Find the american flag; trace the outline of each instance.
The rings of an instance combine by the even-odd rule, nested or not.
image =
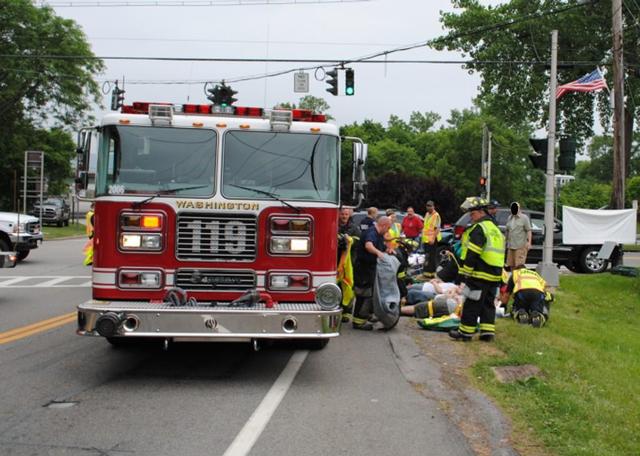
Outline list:
[[[602,89],[608,89],[606,81],[598,68],[597,68],[592,72],[585,75],[577,80],[557,87],[556,95],[556,99],[562,97],[565,93],[573,91],[578,92],[590,92]]]

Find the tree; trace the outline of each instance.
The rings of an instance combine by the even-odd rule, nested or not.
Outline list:
[[[293,103],[288,102],[278,103],[273,109],[304,109],[313,111],[315,113],[321,114],[325,114],[328,119],[333,119],[333,117],[327,113],[330,108],[329,104],[322,98],[309,95],[300,98],[297,106]]]
[[[94,102],[99,103],[101,96],[99,87],[92,77],[103,69],[103,63],[94,56],[81,29],[74,21],[58,17],[50,7],[36,7],[31,0],[14,0],[9,2],[3,2],[0,8],[0,158],[0,206],[11,207],[12,183],[15,170],[22,171],[24,151],[28,149],[47,149],[46,173],[54,187],[70,173],[69,161],[73,154],[73,148],[68,134],[56,129],[50,131],[42,130],[40,126],[45,124],[70,130],[87,120],[86,114]],[[52,55],[69,56],[74,58],[51,58]]]
[[[609,197],[611,190],[611,184],[598,183],[590,180],[583,179],[573,181],[560,189],[559,200],[559,204],[574,207],[593,209],[597,209],[607,205],[609,201]]]
[[[597,64],[606,65],[611,62],[611,1],[587,2],[572,0],[512,0],[497,6],[482,6],[478,0],[452,0],[452,4],[463,11],[442,13],[441,20],[450,33],[449,37],[431,42],[435,48],[461,51],[475,61],[467,66],[470,72],[480,72],[482,80],[477,102],[483,109],[516,128],[534,126],[547,127],[548,82],[549,74],[545,67],[550,60],[550,31],[559,28],[559,61],[590,62],[586,65],[560,65],[557,76],[561,83],[572,81],[591,71]],[[561,98],[558,104],[558,123],[561,131],[575,137],[581,142],[593,134],[594,108],[598,108],[604,127],[608,125],[610,114],[608,94],[601,91],[598,95],[571,93]],[[639,114],[638,107],[633,100],[640,99],[639,72],[627,71],[625,94],[629,96],[625,124],[627,160],[631,149],[630,141],[634,118]],[[624,42],[625,50],[636,50],[640,43],[640,27],[630,26],[625,29]],[[625,53],[625,64],[636,69],[640,61],[640,54],[632,51]],[[629,8],[624,8],[625,23],[636,24],[636,19]],[[553,14],[544,14],[557,9],[566,9],[566,11]],[[501,26],[489,27],[493,24],[505,24]],[[502,62],[497,64],[481,61]]]

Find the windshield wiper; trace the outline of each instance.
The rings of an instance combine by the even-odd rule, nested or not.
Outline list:
[[[200,185],[198,186],[182,187],[173,189],[169,189],[160,191],[141,201],[136,202],[132,203],[132,208],[135,209],[141,208],[143,206],[154,199],[164,194],[177,192],[205,188],[209,185]]]
[[[268,196],[280,202],[290,208],[294,210],[299,214],[301,211],[301,209],[292,205],[279,197],[277,194],[270,192],[262,190],[244,186],[233,184],[227,184],[227,185],[242,189],[251,191]]]

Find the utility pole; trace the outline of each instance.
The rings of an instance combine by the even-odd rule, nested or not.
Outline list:
[[[490,158],[490,132],[488,126],[485,124],[483,127],[482,150],[481,165],[481,178],[485,179],[484,185],[482,185],[481,192],[481,197],[489,198],[489,179],[488,179],[490,171],[489,168]]]
[[[555,164],[556,109],[557,70],[558,30],[553,30],[551,36],[551,64],[549,90],[550,101],[549,102],[549,118],[548,133],[546,178],[545,195],[545,206],[544,217],[545,233],[542,262],[537,265],[537,271],[545,280],[549,287],[557,287],[559,284],[559,272],[557,267],[553,260],[554,208],[555,184],[554,168]]]
[[[624,78],[623,55],[622,12],[622,0],[612,0],[612,7],[613,63],[614,101],[613,130],[614,134],[613,141],[613,171],[612,194],[611,204],[614,209],[624,209],[625,197],[624,178],[625,180],[625,152],[624,129]]]
[[[492,134],[490,130],[488,131],[487,146],[487,158],[486,191],[486,199],[489,200],[491,199],[491,165],[492,143]]]

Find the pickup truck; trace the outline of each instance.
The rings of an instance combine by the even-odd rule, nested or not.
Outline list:
[[[55,224],[59,227],[68,226],[70,217],[70,206],[63,197],[49,197],[42,202],[42,224]],[[36,201],[30,214],[36,217],[40,217],[40,203]]]
[[[553,252],[552,261],[560,266],[564,265],[570,270],[575,272],[594,273],[604,272],[607,268],[609,261],[597,257],[602,245],[565,245],[562,240],[562,222],[554,218]],[[544,238],[544,212],[529,210],[521,210],[529,217],[532,228],[532,246],[528,253],[526,264],[535,264],[542,261]],[[455,238],[459,239],[470,222],[470,214],[464,214],[455,224],[454,232]],[[499,208],[496,217],[497,223],[503,234],[506,230],[506,224],[511,211],[507,208]],[[623,251],[620,245],[614,249],[611,261],[615,264],[622,261]]]
[[[26,214],[22,214],[7,212],[0,212],[0,251],[5,252],[16,252],[17,262],[26,258],[31,250],[37,248],[39,244],[43,241],[43,235],[41,231],[39,220],[35,217]]]

